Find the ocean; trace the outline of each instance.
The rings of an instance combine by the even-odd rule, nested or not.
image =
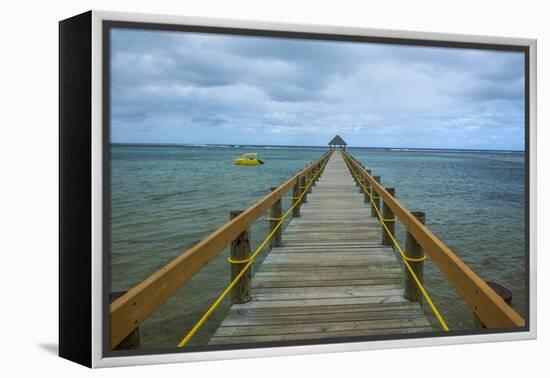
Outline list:
[[[143,280],[227,221],[231,210],[244,210],[321,155],[327,148],[303,147],[260,147],[189,145],[111,145],[111,292],[126,291]],[[511,151],[482,151],[349,148],[349,152],[376,175],[381,176],[383,186],[395,188],[398,199],[412,211],[425,211],[427,226],[483,279],[500,283],[513,291],[513,306],[521,315],[525,314],[525,186],[524,153]],[[140,326],[141,348],[175,347],[229,283],[230,269],[227,259],[229,252],[227,248]],[[472,315],[467,306],[429,258],[425,264],[425,287],[452,331],[471,328]],[[194,337],[189,345],[204,346],[230,307],[227,298]],[[265,164],[260,166],[237,166],[232,163],[231,158],[247,152],[257,152]],[[268,233],[268,222],[262,216],[251,228],[253,249]],[[397,224],[397,239],[404,245],[404,229]],[[266,255],[262,252],[253,267],[253,272]],[[283,200],[283,210],[289,207],[289,193]]]

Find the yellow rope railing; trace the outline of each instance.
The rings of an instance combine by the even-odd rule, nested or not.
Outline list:
[[[352,174],[359,183],[367,195],[369,196],[371,205],[375,210],[379,220],[401,256],[404,264],[412,277],[435,316],[445,331],[450,331],[445,321],[436,307],[414,271],[409,263],[410,262],[421,262],[426,260],[426,255],[420,258],[411,258],[406,256],[396,239],[387,226],[385,222],[391,221],[395,221],[395,219],[389,220],[384,218],[378,208],[375,204],[374,199],[379,199],[380,197],[373,196],[371,192],[367,190],[365,186],[355,172],[349,161],[349,157],[344,155],[346,164]]]
[[[192,338],[223,300],[231,291],[238,281],[242,278],[245,273],[251,266],[254,260],[282,225],[285,219],[291,212],[301,201],[306,194],[309,187],[313,184],[314,180],[324,169],[328,161],[328,157],[319,171],[313,175],[311,182],[302,189],[304,189],[299,197],[290,197],[295,201],[289,209],[279,218],[277,223],[273,229],[250,257],[244,260],[233,260],[229,257],[228,261],[233,264],[246,264],[242,269],[205,313],[181,341],[178,345],[178,348],[185,346]]]

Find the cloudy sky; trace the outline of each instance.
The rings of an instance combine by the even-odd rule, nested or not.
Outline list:
[[[112,29],[111,34],[111,141],[117,143],[197,143],[293,145],[325,145],[337,133],[353,146],[382,147],[524,149],[524,66],[522,53],[456,49],[240,36],[223,36],[210,34]]]

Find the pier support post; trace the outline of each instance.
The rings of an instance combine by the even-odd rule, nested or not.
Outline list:
[[[485,281],[508,305],[511,305],[512,301],[512,291],[502,285],[495,282]],[[478,329],[482,329],[487,328],[482,322],[479,318],[474,311],[473,316],[473,328]]]
[[[359,180],[358,184],[359,188],[359,193],[364,193],[363,185],[364,185],[366,180],[365,177],[362,172],[359,172],[358,174]]]
[[[282,199],[278,199],[273,205],[270,210],[270,214],[269,218],[270,224],[270,233],[272,232],[280,221],[282,214]],[[282,236],[282,226],[277,229],[277,230],[272,237],[270,241],[270,251],[273,247],[277,247],[281,246]],[[271,187],[271,191],[277,190],[277,187]]]
[[[136,327],[133,331],[120,342],[113,350],[131,350],[140,348],[140,334],[139,327]],[[110,302],[111,304],[119,298],[126,294],[126,290],[121,292],[116,292],[110,293]]]
[[[231,243],[230,251],[231,260],[236,261],[242,261],[248,259],[250,256],[250,229],[248,228],[237,236]],[[251,269],[248,269],[232,289],[231,294],[231,304],[240,304],[249,302],[251,299]],[[244,263],[231,263],[231,282],[239,274],[246,264]],[[244,211],[230,211],[230,219],[234,219]]]
[[[375,207],[376,205],[376,208],[380,209],[380,201],[379,194],[374,190],[374,186],[371,186],[371,192],[373,199],[373,204],[371,208],[371,216],[376,217],[377,215],[377,211],[376,213]],[[381,177],[379,176],[373,176],[373,178],[376,182],[380,183],[381,181]]]
[[[319,180],[322,174],[322,165],[323,163],[322,162],[318,164],[316,168],[316,172],[318,172],[317,176],[316,177],[316,181],[320,181]]]
[[[300,178],[300,194],[304,194],[302,199],[302,203],[307,203],[307,193],[306,189],[307,183],[306,175],[305,175]]]
[[[300,196],[300,181],[299,177],[296,181],[295,185],[293,186],[292,197],[292,203],[293,205],[297,203]],[[294,217],[300,217],[300,204],[297,204],[294,208],[293,206],[292,215]]]
[[[308,173],[306,176],[306,185],[309,185],[312,180],[313,174],[313,170],[309,172]],[[308,193],[312,193],[312,190],[313,184],[312,182],[308,189]]]
[[[386,225],[391,234],[395,236],[395,217],[394,213],[391,209],[386,203],[386,201],[383,201],[382,210],[382,216]],[[383,245],[389,246],[394,245],[390,237],[383,226],[382,228],[382,235]],[[393,196],[395,196],[395,188],[386,188],[386,191]]]
[[[316,165],[311,172],[311,176],[313,179],[313,184],[312,182],[311,186],[315,186],[319,177],[320,176],[316,175],[319,170],[319,165]]]
[[[370,203],[370,195],[372,188],[372,187],[369,181],[368,181],[365,176],[365,186],[366,190],[364,194],[364,203]],[[370,176],[372,172],[371,170],[366,170],[367,174]]]
[[[404,297],[406,299],[413,302],[418,302],[422,303],[422,297],[418,286],[415,282],[409,270],[405,268]],[[406,237],[405,253],[406,257],[414,259],[422,259],[424,255],[422,248],[411,234],[407,232]],[[410,266],[415,273],[420,283],[423,283],[424,261],[409,261]],[[422,224],[425,224],[425,212],[411,212]]]

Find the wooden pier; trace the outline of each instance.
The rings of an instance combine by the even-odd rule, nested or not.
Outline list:
[[[210,344],[257,342],[406,333],[428,332],[433,330],[418,302],[410,302],[403,297],[403,269],[390,246],[382,246],[382,227],[377,218],[371,216],[371,205],[364,202],[364,195],[360,193],[341,154],[338,150],[327,163],[323,175],[301,208],[301,217],[293,218],[283,233],[282,246],[273,248],[252,278],[252,300],[247,303],[233,305],[229,313],[211,340]]]
[[[211,345],[277,341],[288,341],[430,332],[435,330],[449,331],[442,315],[423,286],[423,267],[425,258],[430,258],[472,311],[475,327],[499,329],[519,329],[525,326],[525,320],[510,306],[511,294],[495,284],[485,282],[425,226],[425,213],[410,211],[396,199],[394,188],[386,188],[380,184],[381,180],[345,151],[345,142],[336,136],[331,143],[343,147],[340,151],[332,148],[244,211],[232,211],[231,220],[114,301],[109,310],[109,345],[112,350],[140,348],[134,341],[138,340],[139,326],[178,290],[188,282],[227,247],[231,245],[231,282],[189,331],[185,329],[178,347],[185,347],[223,300],[231,300],[231,309],[210,340]],[[249,228],[258,219],[269,214],[270,232],[255,251],[250,251]],[[406,230],[406,240],[401,247],[395,236],[395,222],[400,222]],[[252,262],[261,253],[268,254],[257,271],[251,274]],[[292,205],[283,212],[282,197],[291,193]],[[438,321],[429,322],[422,306],[423,301]],[[288,226],[283,231],[283,222],[290,218]]]

